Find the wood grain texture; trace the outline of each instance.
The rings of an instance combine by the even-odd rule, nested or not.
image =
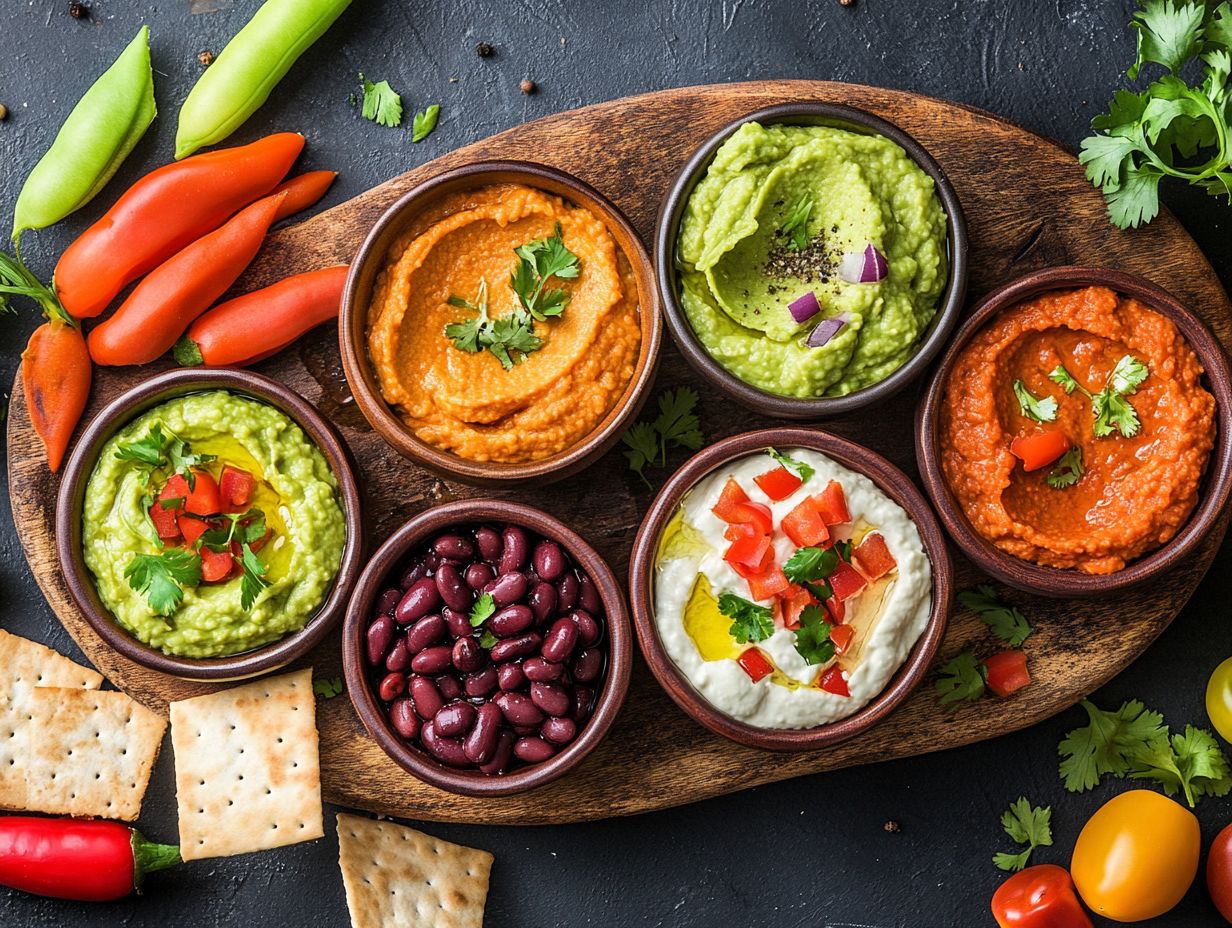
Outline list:
[[[902,126],[930,149],[950,176],[965,206],[971,237],[970,301],[1014,276],[1049,265],[1075,263],[1128,269],[1162,284],[1205,319],[1226,349],[1232,346],[1232,306],[1199,249],[1169,213],[1136,232],[1118,231],[1107,222],[1101,197],[1087,182],[1073,155],[1057,145],[980,111],[898,91],[822,82],[782,81],[677,89],[629,98],[545,118],[454,152],[299,225],[276,232],[237,289],[261,287],[284,275],[350,259],[367,230],[397,197],[432,174],[479,158],[521,158],[549,163],[587,180],[622,207],[648,241],[660,199],[685,159],[707,134],[741,114],[773,103],[815,99],[864,107]],[[1182,608],[1208,566],[1228,526],[1226,513],[1190,560],[1144,598],[1130,593],[1077,604],[1010,595],[1037,627],[1028,645],[1035,683],[1008,700],[986,699],[949,713],[939,710],[926,683],[889,719],[854,740],[821,751],[785,756],[743,748],[708,732],[678,711],[638,659],[627,703],[607,740],[571,775],[534,793],[497,799],[459,798],[419,783],[396,767],[365,734],[347,699],[319,701],[323,786],[328,801],[416,819],[523,824],[587,820],[662,808],[807,773],[928,752],[978,741],[1031,725],[1074,704],[1136,658]],[[328,326],[257,368],[296,389],[338,425],[357,460],[373,545],[413,514],[440,501],[482,494],[477,490],[435,478],[396,455],[371,431],[353,403],[341,370],[334,328]],[[65,627],[105,675],[144,704],[165,712],[166,701],[211,690],[144,670],[117,656],[95,637],[67,596],[56,558],[51,527],[57,479],[48,473],[16,384],[9,421],[10,496],[18,531],[38,582]],[[615,449],[591,468],[546,489],[512,489],[503,495],[547,509],[578,529],[622,576],[648,493]],[[908,389],[871,415],[835,420],[826,428],[875,448],[915,477],[911,420],[919,389]],[[665,345],[656,389],[687,383],[701,389],[703,428],[711,440],[775,423],[744,411],[700,384],[671,345]],[[992,641],[980,620],[960,609],[951,621],[939,661],[970,644],[988,650]],[[87,415],[166,361],[148,368],[99,371]],[[337,636],[309,658],[319,676],[342,673]],[[960,552],[953,549],[959,590],[981,579]]]

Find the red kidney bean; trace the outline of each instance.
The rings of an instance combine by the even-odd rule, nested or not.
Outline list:
[[[395,625],[393,619],[388,616],[380,616],[369,627],[366,634],[366,656],[370,665],[377,666],[384,660],[393,640]]]
[[[536,624],[542,624],[556,612],[557,602],[557,589],[551,584],[541,581],[531,588],[527,599],[527,603],[531,609],[535,619]]]
[[[468,587],[473,591],[478,592],[494,579],[495,575],[493,568],[488,564],[481,562],[475,562],[468,565],[463,574],[463,578]]]
[[[567,564],[565,556],[559,545],[555,542],[544,539],[538,542],[534,550],[532,560],[535,571],[543,581],[554,582],[565,574]]]
[[[398,638],[387,653],[385,660],[385,669],[390,672],[404,672],[411,664],[411,654],[406,650],[404,638]]]
[[[556,745],[565,745],[573,740],[577,732],[577,725],[572,719],[565,717],[550,717],[541,725],[540,734],[545,740]]]
[[[589,718],[593,710],[594,692],[589,686],[575,686],[573,692],[573,698],[572,717],[579,726],[583,725]]]
[[[521,570],[526,566],[530,552],[529,541],[526,532],[519,526],[507,525],[502,532],[502,549],[498,564],[498,575]]]
[[[440,709],[434,717],[433,722],[436,730],[439,734],[449,737],[461,737],[470,731],[476,719],[476,708],[467,702],[451,702]]]
[[[493,758],[497,748],[503,722],[503,713],[494,703],[485,703],[478,708],[473,725],[463,743],[464,750],[468,759],[474,764],[484,764]]]
[[[507,731],[502,731],[497,740],[497,745],[490,760],[480,765],[480,771],[488,775],[494,775],[505,772],[508,768],[512,759],[512,752],[515,739],[512,733]]]
[[[584,609],[593,615],[598,615],[603,612],[602,601],[596,586],[591,578],[584,572],[579,572],[579,595],[578,604]]]
[[[437,731],[433,722],[427,722],[421,727],[421,741],[431,754],[444,763],[450,766],[463,767],[469,764],[460,740],[443,736]]]
[[[552,682],[560,679],[564,669],[563,664],[548,661],[541,657],[531,657],[524,661],[522,667],[527,679],[536,682]]]
[[[440,614],[432,614],[424,617],[413,624],[408,628],[405,638],[405,647],[411,655],[415,655],[444,637],[446,630],[446,622]]]
[[[579,683],[590,683],[598,679],[602,671],[604,662],[603,653],[596,649],[587,648],[576,655],[571,666],[571,673],[574,680]]]
[[[562,662],[571,654],[578,640],[578,626],[570,619],[566,617],[557,620],[551,627],[545,637],[541,653],[544,658],[551,661]]]
[[[452,664],[452,658],[450,646],[439,645],[423,649],[411,659],[411,669],[417,673],[426,674],[435,674],[447,670]]]
[[[590,612],[583,609],[573,609],[567,617],[577,626],[579,645],[584,648],[592,646],[599,640],[601,632],[599,624]]]
[[[429,571],[428,564],[422,559],[418,559],[402,573],[399,583],[403,591],[407,590],[416,583],[427,576]]]
[[[497,642],[490,650],[490,658],[495,663],[502,663],[532,654],[539,650],[543,639],[538,633],[531,632],[515,638],[508,638]]]
[[[527,606],[515,604],[506,606],[489,618],[487,624],[489,629],[497,636],[504,638],[508,638],[526,631],[533,624],[534,618],[532,611]]]
[[[494,697],[493,702],[501,711],[508,723],[512,725],[537,725],[541,723],[545,714],[534,704],[529,696],[523,693],[513,692],[503,692]]]
[[[528,736],[518,739],[514,745],[514,755],[519,759],[530,764],[540,763],[550,758],[556,753],[556,749],[553,745],[539,737]]]
[[[533,724],[528,724],[526,725],[516,725],[512,726],[512,731],[516,736],[521,737],[538,733],[540,726]]]
[[[421,618],[436,609],[441,600],[436,583],[432,578],[425,577],[415,582],[405,593],[395,610],[395,620],[401,624],[407,625]]]
[[[429,678],[417,675],[410,676],[408,688],[410,697],[413,702],[414,708],[419,717],[426,721],[432,719],[443,705],[444,701],[435,683]]]
[[[571,700],[570,695],[563,687],[552,683],[532,682],[529,691],[531,701],[547,715],[555,717],[565,716],[571,708]]]
[[[475,638],[469,636],[455,640],[451,653],[453,666],[463,673],[468,673],[478,670],[483,666],[487,659],[486,653]]]
[[[525,575],[519,571],[515,571],[500,574],[485,590],[491,593],[496,606],[499,608],[510,605],[519,601],[526,595],[529,584]]]
[[[566,613],[574,608],[577,602],[580,591],[580,585],[576,575],[570,572],[565,574],[556,584],[557,594],[557,608],[559,613]]]
[[[523,669],[518,663],[504,663],[497,670],[499,688],[503,691],[510,691],[518,689],[524,685],[526,681]]]
[[[382,700],[390,703],[404,692],[406,685],[406,679],[403,674],[391,672],[384,677],[379,686],[379,695]]]
[[[396,588],[389,588],[382,592],[378,601],[377,610],[378,614],[385,615],[392,615],[396,607],[402,596],[403,591]]]
[[[454,674],[443,673],[434,678],[438,690],[445,701],[452,701],[461,698],[463,694],[462,682]]]
[[[470,623],[469,615],[465,612],[454,610],[447,606],[442,608],[441,614],[445,621],[450,635],[456,638],[462,638],[473,634],[474,630]]]
[[[461,611],[468,610],[472,603],[472,593],[465,583],[457,568],[452,563],[443,563],[437,570],[434,577],[435,585],[442,600],[451,608]]]
[[[487,697],[498,688],[498,674],[496,668],[490,665],[481,670],[467,675],[463,681],[463,690],[468,697],[477,698]],[[511,667],[515,665],[504,665]]]
[[[475,531],[476,543],[481,557],[487,562],[495,562],[499,559],[503,545],[500,534],[495,530],[484,525]]]
[[[460,561],[470,560],[474,555],[474,546],[468,539],[456,534],[445,534],[437,537],[432,544],[432,551],[440,557]]]
[[[403,697],[396,700],[389,709],[389,717],[392,725],[399,735],[405,739],[410,740],[417,738],[421,728],[421,723],[415,712],[412,701],[408,698]]]

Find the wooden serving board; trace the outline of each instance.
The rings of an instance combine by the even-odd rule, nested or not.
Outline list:
[[[1232,308],[1212,268],[1176,220],[1165,212],[1144,230],[1123,233],[1108,224],[1100,195],[1088,184],[1072,152],[979,110],[903,92],[836,83],[776,81],[677,89],[633,97],[547,117],[453,152],[298,225],[276,232],[238,289],[253,289],[288,274],[351,259],[369,228],[397,197],[436,172],[478,159],[517,158],[542,161],[574,173],[612,198],[649,242],[660,199],[687,156],[712,131],[747,112],[775,103],[813,99],[862,106],[900,125],[928,148],[948,173],[965,207],[971,237],[971,301],[1012,277],[1049,265],[1077,263],[1125,269],[1155,280],[1201,314],[1227,348],[1232,346]],[[1132,593],[1077,603],[1010,596],[1036,626],[1027,646],[1035,683],[1008,700],[985,699],[945,713],[927,683],[888,719],[861,737],[821,751],[784,756],[743,748],[708,732],[677,710],[638,658],[627,703],[609,736],[575,773],[523,796],[479,800],[453,796],[422,784],[395,766],[365,732],[345,697],[318,702],[324,796],[331,802],[416,819],[525,824],[576,821],[649,811],[808,773],[956,747],[1026,727],[1069,707],[1130,663],[1173,619],[1205,573],[1227,528],[1227,512],[1193,556],[1146,599]],[[389,449],[360,416],[343,377],[334,327],[325,327],[258,368],[299,391],[340,427],[357,460],[373,548],[412,514],[439,502],[482,493],[427,474]],[[56,558],[52,525],[57,479],[47,471],[17,383],[14,388],[8,437],[11,498],[16,525],[35,577],[65,627],[107,678],[153,709],[211,688],[149,672],[116,655],[95,636],[69,598]],[[650,494],[614,450],[586,472],[544,489],[524,488],[498,494],[540,506],[575,526],[624,575],[634,534]],[[888,402],[874,417],[854,416],[826,427],[881,452],[914,475],[912,414],[918,393],[910,390]],[[699,389],[704,432],[710,440],[770,424],[703,385],[666,339],[657,389],[687,383]],[[961,609],[952,618],[939,660],[945,660],[969,643],[988,649],[991,639],[980,620]],[[166,364],[143,369],[99,370],[87,417],[117,394]],[[342,674],[336,634],[310,656],[318,676]],[[959,590],[981,580],[959,551],[954,550]]]

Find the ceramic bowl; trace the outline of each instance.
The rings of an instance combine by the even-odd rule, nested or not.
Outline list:
[[[571,175],[545,165],[516,161],[494,161],[469,164],[446,172],[421,183],[396,202],[373,227],[352,263],[343,299],[339,324],[341,352],[345,374],[358,406],[373,428],[399,453],[442,476],[472,484],[494,487],[532,481],[539,484],[568,476],[586,467],[614,445],[639,413],[655,373],[661,338],[661,321],[651,261],[637,233],[622,213],[598,191]],[[634,373],[621,398],[588,436],[562,452],[528,463],[482,462],[464,458],[419,439],[384,399],[367,349],[368,305],[378,276],[395,241],[422,210],[451,193],[504,183],[517,183],[544,190],[591,211],[603,221],[631,266],[637,289],[640,312],[641,343]]]
[[[966,220],[957,195],[941,166],[913,137],[891,123],[862,109],[816,101],[772,106],[749,113],[718,130],[692,155],[673,183],[659,211],[654,242],[656,272],[668,328],[686,360],[703,377],[750,410],[776,418],[813,421],[849,414],[892,397],[921,374],[942,348],[959,319],[967,285],[968,268]],[[935,190],[947,217],[949,276],[935,316],[912,357],[884,380],[844,396],[805,399],[777,394],[755,387],[727,370],[707,350],[691,326],[681,304],[675,257],[682,215],[695,186],[703,178],[720,146],[739,128],[750,121],[767,124],[836,126],[856,133],[881,135],[898,144],[934,182]]]
[[[503,500],[467,499],[436,506],[410,519],[377,550],[361,575],[349,603],[343,631],[343,660],[348,694],[368,733],[400,767],[424,782],[444,790],[468,796],[503,796],[526,791],[560,778],[580,764],[608,732],[619,711],[628,690],[632,658],[632,634],[623,592],[613,572],[594,548],[561,521],[535,508]],[[390,576],[411,552],[426,540],[447,528],[485,523],[512,523],[557,542],[594,581],[606,611],[607,670],[592,715],[573,742],[546,761],[497,776],[446,767],[422,749],[405,741],[395,732],[378,701],[365,656],[365,635],[381,591],[391,584]]]
[[[1124,272],[1097,268],[1065,266],[1047,269],[1016,279],[986,296],[961,326],[931,378],[916,412],[916,457],[924,484],[945,528],[965,554],[983,571],[1008,585],[1031,593],[1064,598],[1101,595],[1131,587],[1170,569],[1190,553],[1216,521],[1227,502],[1232,481],[1232,378],[1223,348],[1197,316],[1161,287],[1143,278]],[[1046,292],[1102,285],[1139,301],[1173,321],[1196,354],[1205,371],[1204,384],[1215,398],[1217,435],[1207,465],[1200,501],[1180,531],[1160,548],[1132,562],[1116,573],[1100,575],[1039,565],[1002,551],[975,531],[951,491],[942,471],[939,441],[940,411],[947,381],[956,360],[975,333],[1000,311]]]
[[[332,630],[341,616],[360,568],[365,542],[360,495],[346,448],[332,426],[302,397],[265,376],[237,369],[177,369],[152,377],[117,397],[92,419],[75,446],[67,463],[57,499],[56,540],[61,567],[71,596],[95,632],[120,654],[149,669],[186,679],[208,681],[238,680],[274,671],[307,653]],[[209,390],[223,390],[268,404],[295,421],[324,456],[339,484],[339,498],[346,526],[346,538],[339,570],[323,603],[302,630],[258,648],[230,656],[200,659],[172,656],[144,644],[119,625],[100,600],[82,552],[82,507],[86,488],[104,444],[137,416],[156,406],[180,396]]]
[[[713,444],[689,459],[658,492],[637,532],[630,565],[629,584],[634,623],[640,646],[653,674],[674,701],[686,713],[711,730],[741,744],[769,750],[794,751],[816,749],[847,740],[869,729],[901,704],[926,675],[945,632],[952,599],[952,569],[942,533],[925,499],[903,472],[874,452],[822,430],[782,427],[739,434]],[[933,574],[930,615],[923,633],[881,693],[850,717],[809,729],[769,729],[756,727],[737,720],[718,709],[700,695],[670,657],[660,640],[654,616],[654,581],[656,557],[662,533],[686,495],[699,481],[726,463],[763,451],[768,447],[812,449],[871,479],[879,489],[908,513],[919,531]]]

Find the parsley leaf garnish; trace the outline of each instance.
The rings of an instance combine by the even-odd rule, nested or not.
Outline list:
[[[854,543],[851,539],[834,541],[833,548],[841,559],[848,563],[852,563],[852,554]]]
[[[783,454],[772,448],[768,448],[767,453],[780,465],[796,473],[802,482],[806,482],[815,474],[815,470],[811,465]]]
[[[996,636],[1011,647],[1020,647],[1033,630],[1026,618],[1018,609],[1001,601],[992,586],[983,583],[972,590],[960,592],[958,598],[962,605],[978,615]]]
[[[196,586],[200,581],[200,557],[195,553],[173,548],[157,554],[136,554],[124,570],[124,576],[132,589],[144,596],[153,612],[163,616],[171,615],[183,600],[185,586]]]
[[[1001,824],[1008,835],[1015,843],[1027,845],[1026,849],[1017,854],[999,853],[993,856],[993,864],[1002,870],[1017,871],[1024,869],[1033,851],[1039,846],[1051,846],[1053,842],[1050,825],[1051,807],[1033,807],[1025,797],[1019,797],[1001,817]]]
[[[445,325],[444,333],[458,349],[471,354],[486,350],[495,356],[505,370],[509,370],[528,355],[542,346],[542,340],[533,333],[533,323],[524,311],[518,310],[497,320],[489,317],[487,282],[481,279],[478,295],[474,302],[458,296],[450,296],[447,301],[450,305],[475,311],[477,315],[470,320]]]
[[[1034,421],[1042,423],[1055,420],[1057,413],[1057,400],[1053,397],[1036,398],[1028,389],[1021,379],[1013,380],[1012,388],[1017,398],[1022,415]]]
[[[700,420],[694,411],[698,398],[697,392],[688,387],[681,387],[675,390],[664,391],[658,398],[659,415],[651,422],[639,421],[622,436],[622,442],[629,448],[624,453],[631,469],[638,474],[649,487],[650,483],[644,472],[646,466],[666,467],[668,447],[696,451],[702,446],[704,439],[700,429]]]
[[[367,79],[360,72],[359,77],[363,89],[362,112],[363,117],[383,126],[396,127],[401,124],[403,109],[400,95],[394,91],[387,81],[383,80],[375,83]]]
[[[495,613],[496,609],[494,598],[491,593],[482,593],[473,606],[469,616],[469,620],[472,627],[479,627],[490,617]]]
[[[479,642],[482,648],[489,650],[496,644],[498,640],[494,634],[488,629],[484,629],[480,636]]]
[[[781,232],[790,238],[786,247],[790,250],[802,250],[807,246],[808,240],[807,227],[810,220],[814,206],[813,198],[806,194],[792,206],[781,228]]]
[[[800,625],[795,634],[795,649],[809,665],[826,664],[835,657],[836,646],[830,639],[831,624],[826,621],[823,609],[811,604],[803,609],[799,619]]]
[[[797,550],[783,565],[783,573],[792,583],[804,584],[828,578],[838,566],[839,554],[832,548],[806,547]]]
[[[556,222],[553,237],[525,243],[514,250],[520,261],[511,276],[511,286],[524,309],[537,321],[543,321],[550,316],[560,316],[569,301],[569,294],[562,289],[545,290],[548,280],[554,276],[560,279],[576,279],[581,271],[578,257],[566,247],[563,241],[560,223]]]
[[[722,615],[734,619],[728,631],[738,643],[760,642],[767,639],[773,634],[774,628],[771,608],[756,604],[732,593],[722,593],[718,601],[719,610]]]
[[[162,431],[161,424],[155,421],[145,437],[139,440],[123,443],[117,446],[115,457],[119,460],[126,460],[146,464],[152,467],[159,467],[164,463],[165,457],[163,451],[167,440]]]
[[[1062,386],[1066,394],[1070,395],[1077,389],[1089,397],[1091,394],[1082,387],[1063,365],[1058,365],[1049,375],[1050,380]]]
[[[441,107],[437,104],[432,104],[422,111],[416,112],[413,118],[412,137],[412,142],[417,143],[426,139],[436,127]]]
[[[187,442],[170,432],[164,432],[161,423],[155,421],[144,438],[135,441],[123,443],[118,446],[115,455],[117,459],[131,461],[154,468],[166,468],[185,477],[191,491],[195,486],[195,476],[192,469],[217,459],[214,455],[192,453]]]
[[[1077,483],[1084,473],[1083,454],[1081,447],[1073,447],[1062,456],[1047,476],[1046,481],[1049,486],[1055,489],[1064,489]]]
[[[343,693],[345,688],[342,679],[338,677],[332,678],[322,678],[313,680],[312,688],[315,695],[325,699],[331,699]]]
[[[246,541],[241,545],[241,564],[243,571],[241,578],[241,608],[247,611],[252,607],[261,591],[270,586],[270,582],[265,577],[268,568],[257,557]]]
[[[1149,370],[1146,364],[1131,355],[1125,355],[1118,361],[1101,391],[1093,394],[1081,385],[1063,366],[1059,365],[1049,374],[1050,379],[1062,386],[1067,394],[1071,394],[1076,390],[1091,400],[1095,421],[1093,427],[1094,434],[1101,439],[1119,431],[1123,437],[1133,437],[1139,432],[1141,425],[1135,410],[1125,397],[1133,395],[1149,375]]]
[[[965,649],[939,668],[939,677],[934,685],[939,697],[939,705],[955,707],[959,702],[978,699],[984,694],[986,683],[986,670],[969,649]]]

